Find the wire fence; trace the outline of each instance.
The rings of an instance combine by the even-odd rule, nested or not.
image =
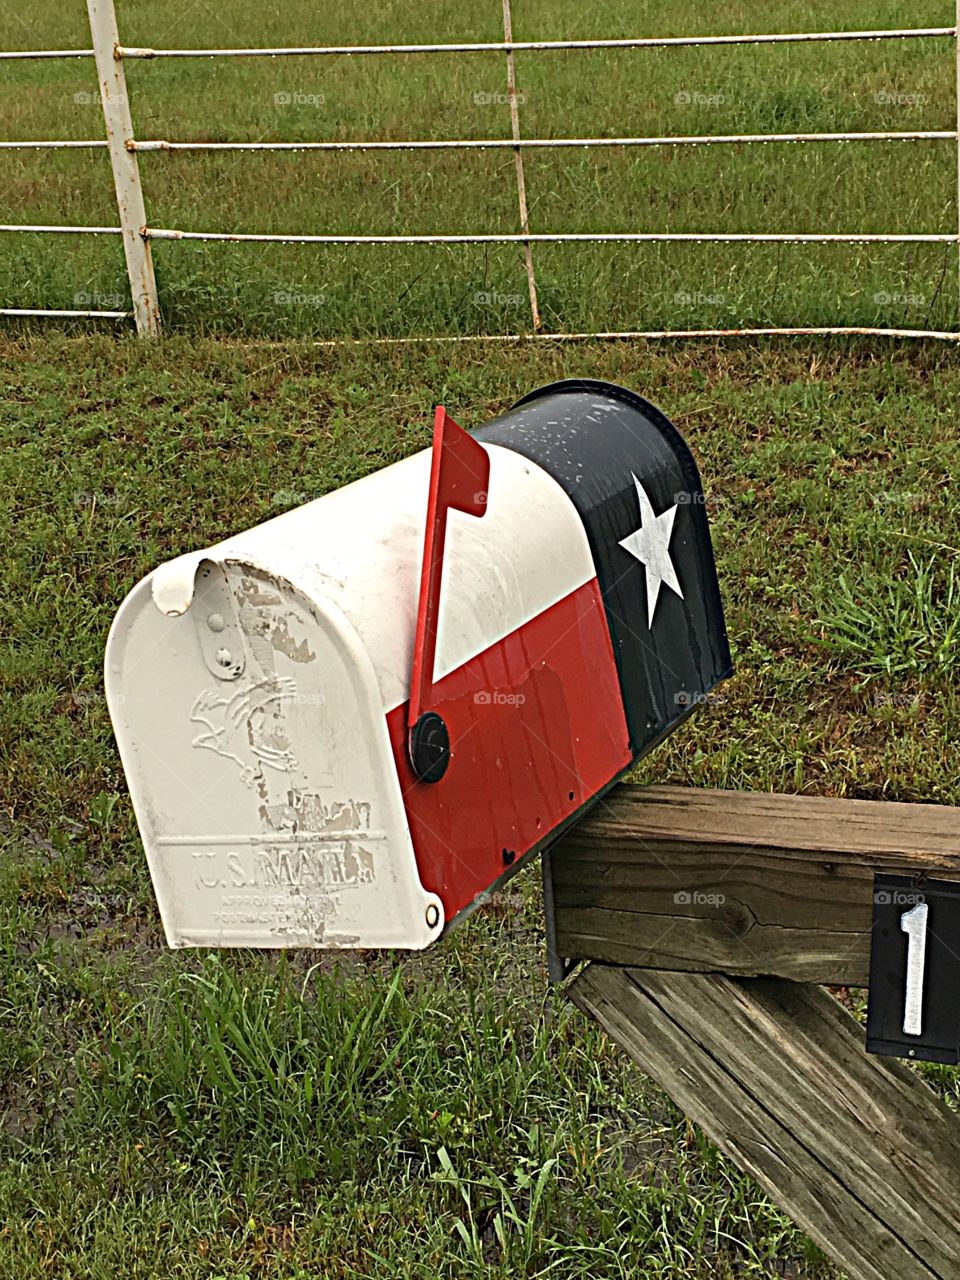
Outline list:
[[[546,243],[606,243],[957,244],[960,285],[960,0],[955,26],[866,30],[541,41],[514,41],[510,0],[503,0],[503,42],[174,49],[123,46],[120,40],[113,0],[87,0],[92,49],[0,51],[0,60],[95,58],[106,134],[96,139],[0,141],[0,150],[106,149],[110,154],[120,225],[107,227],[51,224],[0,224],[0,233],[115,235],[123,240],[132,310],[0,308],[2,316],[133,320],[141,337],[160,333],[161,318],[151,252],[152,241],[193,241],[314,245],[434,245],[515,244],[522,248],[529,296],[530,326],[524,333],[485,335],[486,340],[658,338],[791,335],[874,334],[960,341],[960,331],[838,326],[593,331],[589,333],[547,333],[542,329],[533,246]],[[621,50],[949,38],[955,45],[957,102],[955,130],[765,133],[565,138],[522,137],[514,53],[590,50]],[[954,142],[958,177],[954,231],[941,233],[659,232],[530,232],[523,154],[535,149],[662,147],[919,141]],[[126,89],[124,62],[160,59],[395,56],[409,54],[496,54],[505,58],[511,133],[510,138],[401,140],[195,141],[184,139],[138,139],[134,133]],[[137,158],[139,153],[208,152],[391,152],[513,150],[519,229],[516,233],[349,235],[247,233],[152,226],[146,216]],[[387,344],[407,339],[379,339]]]

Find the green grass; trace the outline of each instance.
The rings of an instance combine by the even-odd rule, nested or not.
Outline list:
[[[960,715],[950,612],[960,540],[957,354],[921,345],[611,345],[364,349],[171,337],[158,344],[53,335],[0,340],[0,798],[0,1280],[53,1274],[66,1277],[633,1277],[710,1280],[786,1275],[816,1280],[834,1276],[812,1247],[588,1022],[545,987],[540,889],[529,872],[432,952],[409,956],[166,952],[103,700],[102,656],[107,627],[127,588],[155,564],[333,488],[426,445],[435,399],[468,426],[482,422],[534,386],[566,374],[604,377],[632,386],[663,406],[689,438],[703,470],[738,675],[637,770],[643,780],[960,804]],[[955,1105],[957,1073],[937,1067],[930,1076]]]
[[[426,445],[434,400],[473,426],[548,379],[580,373],[627,383],[659,402],[691,439],[704,473],[738,676],[638,770],[637,779],[960,804],[956,623],[960,369],[954,353],[908,345],[480,347],[322,350],[303,339],[348,334],[486,333],[527,328],[526,285],[517,247],[319,249],[162,243],[154,250],[168,339],[156,346],[26,323],[0,343],[0,1280],[28,1277],[660,1277],[833,1277],[811,1244],[577,1013],[545,988],[540,890],[531,873],[426,955],[167,954],[104,705],[101,668],[106,629],[124,592],[157,562],[325,492]],[[954,50],[947,40],[860,45],[517,55],[525,136],[953,128]],[[525,160],[533,230],[953,230],[957,163],[949,143],[536,151]],[[958,309],[955,247],[645,246],[537,246],[535,257],[545,327],[557,330],[784,323],[955,327]],[[137,136],[208,139],[509,137],[508,108],[475,100],[504,90],[503,58],[174,61],[130,65],[128,83]],[[513,157],[505,153],[387,155],[148,155],[141,161],[149,218],[156,226],[284,232],[517,231]],[[317,6],[120,2],[121,37],[129,44],[214,45],[500,39],[500,5]],[[715,14],[693,4],[515,0],[516,38],[951,24],[950,5],[881,0],[764,6],[753,0]],[[126,275],[114,240],[4,235],[0,306],[126,306]],[[5,152],[0,221],[112,224],[117,217],[105,154]],[[103,128],[91,62],[7,64],[0,90],[0,138],[99,137]],[[88,45],[84,7],[42,4],[0,12],[0,48]],[[929,1076],[956,1105],[956,1072],[938,1068]]]
[[[831,44],[516,54],[522,130],[527,137],[951,129],[955,127],[955,53],[950,39]],[[533,231],[791,231],[954,232],[957,156],[950,142],[918,142],[544,150],[525,153],[526,181]],[[843,324],[949,328],[959,324],[956,246],[644,245],[536,245],[534,254],[545,328],[568,331],[705,326]],[[522,257],[518,246],[331,247],[157,242],[154,247],[163,315],[169,329],[222,334],[316,335],[520,332],[530,326]],[[165,60],[129,64],[128,89],[137,137],[194,140],[398,139],[510,137],[503,57],[496,54],[391,57]],[[505,151],[396,154],[144,154],[141,166],[150,225],[185,229],[315,233],[518,232],[513,153]],[[416,6],[376,6],[360,14],[343,0],[318,9],[307,0],[272,8],[242,0],[226,6],[120,0],[119,19],[123,42],[167,47],[277,44],[488,41],[502,39],[500,4],[465,7],[447,0]],[[718,12],[692,4],[518,0],[513,9],[516,39],[950,25],[956,16],[947,0],[904,6],[891,0],[829,0],[815,8],[790,0],[771,6],[748,0]],[[0,306],[124,306],[127,293],[120,246],[113,238],[7,235],[0,265]],[[109,158],[98,152],[5,152],[0,222],[116,224]],[[0,138],[99,138],[103,130],[92,61],[7,63],[0,92]],[[83,47],[90,44],[83,7],[42,4],[0,13],[0,47]]]
[[[835,612],[818,619],[824,629],[824,642],[872,678],[934,675],[949,679],[960,666],[958,595],[956,563],[936,555],[923,562],[910,553],[906,574],[894,579],[878,572],[854,589],[845,574],[838,577],[839,599]]]

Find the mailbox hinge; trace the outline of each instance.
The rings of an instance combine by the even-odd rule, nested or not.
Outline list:
[[[563,957],[558,953],[555,914],[555,907],[550,849],[546,847],[541,854],[541,863],[543,883],[543,901],[545,917],[546,953],[548,979],[551,984],[562,983],[577,967],[578,961]]]
[[[246,664],[246,651],[235,601],[229,586],[224,568],[212,560],[206,559],[201,562],[196,574],[195,595],[191,611],[194,618],[199,644],[207,667],[219,680],[232,681],[241,676]]]

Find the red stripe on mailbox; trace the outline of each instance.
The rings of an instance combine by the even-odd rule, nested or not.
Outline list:
[[[428,709],[444,717],[451,741],[451,762],[439,783],[420,783],[412,772],[406,753],[407,702],[388,712],[387,721],[422,885],[442,898],[448,921],[500,877],[514,859],[521,857],[630,764],[632,757],[621,692],[599,586],[594,578],[436,683]]]

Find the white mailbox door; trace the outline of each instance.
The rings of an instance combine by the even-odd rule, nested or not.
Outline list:
[[[353,627],[330,600],[309,601],[288,582],[239,561],[184,557],[147,578],[130,594],[113,625],[107,651],[107,694],[168,941],[172,946],[341,947],[423,947],[438,936],[444,924],[441,900],[421,887],[374,668]],[[196,575],[177,615],[165,613],[185,572]]]

